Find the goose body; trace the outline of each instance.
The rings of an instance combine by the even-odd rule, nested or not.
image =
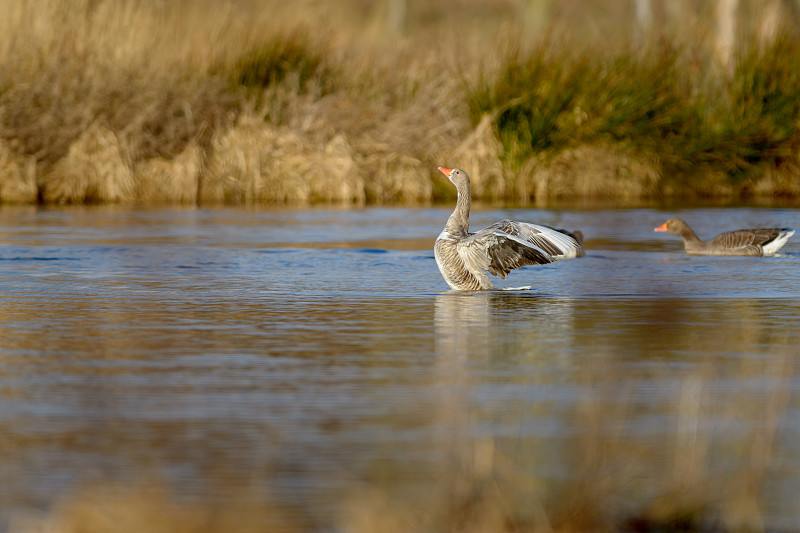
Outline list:
[[[434,247],[434,253],[437,265],[447,284],[454,290],[482,290],[495,288],[487,274],[505,278],[511,270],[527,265],[547,264],[559,259],[576,257],[584,255],[584,250],[576,235],[564,230],[556,229],[546,226],[508,220],[502,220],[474,233],[469,231],[469,215],[471,204],[470,178],[463,170],[438,167],[457,188],[458,196],[455,210],[450,216],[444,229],[437,238]]]
[[[768,256],[773,255],[782,248],[788,239],[794,234],[794,230],[790,228],[761,228],[743,229],[721,233],[708,241],[701,241],[688,224],[679,217],[674,217],[654,229],[654,231],[675,233],[683,239],[685,251],[688,255],[725,255],[748,256]]]

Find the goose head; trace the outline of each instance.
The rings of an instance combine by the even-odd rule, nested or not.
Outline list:
[[[661,225],[655,228],[654,231],[659,232],[667,232],[676,234],[680,235],[686,232],[689,227],[685,221],[678,217],[673,217]]]
[[[468,186],[469,184],[469,178],[468,174],[464,171],[460,169],[456,168],[450,169],[442,167],[438,167],[438,170],[447,176],[450,181],[459,188],[465,185]]]

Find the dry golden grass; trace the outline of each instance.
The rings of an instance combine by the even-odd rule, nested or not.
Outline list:
[[[475,194],[480,200],[546,201],[572,194],[629,199],[673,194],[678,187],[702,194],[798,194],[793,181],[797,163],[784,146],[764,149],[783,162],[780,170],[766,165],[767,178],[756,177],[731,187],[719,186],[714,169],[693,180],[664,181],[665,166],[644,147],[585,134],[587,147],[570,146],[567,152],[545,151],[519,164],[498,136],[497,112],[485,119],[471,117],[469,95],[480,69],[497,70],[508,35],[519,35],[526,51],[544,39],[556,43],[552,53],[577,48],[593,50],[601,62],[620,42],[635,39],[631,8],[600,0],[572,0],[565,2],[494,0],[443,0],[435,3],[407,0],[405,17],[397,15],[399,2],[351,0],[335,3],[238,0],[222,4],[208,0],[171,2],[23,0],[0,0],[0,62],[0,136],[5,164],[18,169],[3,177],[0,202],[109,203],[273,203],[277,202],[414,203],[451,198],[452,192],[435,174],[436,165],[460,166],[474,174]],[[657,34],[687,45],[687,70],[714,71],[708,43],[691,41],[713,25],[706,9],[682,18],[661,12]],[[758,23],[761,12],[744,2],[743,13]],[[738,132],[741,142],[751,142],[750,132]],[[30,193],[30,175],[36,179],[36,195]],[[725,183],[725,162],[719,173]]]
[[[37,199],[36,172],[36,161],[32,156],[25,157],[14,154],[7,144],[0,140],[0,203],[18,204],[35,203]]]
[[[87,128],[70,146],[66,155],[59,159],[40,180],[43,200],[48,203],[69,204],[95,203],[124,203],[132,200],[134,187],[130,165],[124,161],[120,145],[113,131],[95,122]]]
[[[609,199],[623,202],[656,197],[663,189],[660,183],[659,165],[655,157],[648,154],[640,155],[610,143],[604,143],[597,145],[584,145],[571,149],[567,149],[553,157],[539,157],[531,159],[521,173],[518,195],[522,199],[534,198],[538,202],[546,203],[550,200],[589,199]]]
[[[212,2],[163,4],[152,2],[78,2],[3,0],[4,31],[0,37],[0,53],[5,67],[0,79],[0,134],[13,160],[35,157],[39,196],[47,203],[120,202],[301,202],[430,201],[429,171],[407,153],[430,141],[430,134],[403,134],[402,127],[425,132],[426,122],[398,116],[393,108],[407,100],[412,107],[420,104],[407,95],[426,73],[393,72],[390,79],[375,81],[397,64],[392,61],[377,67],[353,39],[341,43],[344,31],[336,35],[301,28],[304,24],[341,13],[300,6],[290,10],[278,2],[265,4],[242,1],[222,6]],[[333,80],[313,78],[303,88],[289,69],[287,80],[249,92],[233,85],[232,74],[248,52],[275,45],[301,46],[300,54],[318,53],[327,74],[346,65],[349,70]],[[8,191],[0,201],[36,201]],[[384,165],[375,165],[375,153],[388,155]],[[159,171],[170,184],[153,177]],[[386,93],[383,85],[392,83],[393,91]],[[283,28],[300,27],[294,35]],[[405,184],[410,169],[414,179]]]
[[[285,128],[277,128],[259,119],[243,117],[236,126],[213,140],[208,170],[202,182],[200,197],[202,203],[256,204],[269,203],[344,202],[358,204],[364,202],[364,183],[356,166],[352,149],[343,136],[336,136],[323,147],[314,146],[306,139]]]
[[[179,154],[173,158],[158,157],[141,161],[136,166],[134,171],[135,195],[137,203],[149,205],[156,204],[169,204],[196,205],[198,201],[199,182],[203,167],[203,153],[197,143],[192,142]]]

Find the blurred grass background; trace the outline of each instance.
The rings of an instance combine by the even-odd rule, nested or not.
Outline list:
[[[437,165],[458,166],[470,171],[477,199],[520,203],[601,198],[623,202],[676,198],[799,197],[798,146],[800,139],[800,7],[796,0],[563,0],[342,0],[337,2],[236,0],[222,4],[210,1],[0,0],[0,203],[262,204],[279,203],[409,204],[451,200],[454,194],[447,182],[433,173]]]

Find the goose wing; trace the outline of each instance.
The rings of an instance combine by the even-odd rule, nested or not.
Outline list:
[[[585,254],[583,247],[575,234],[563,229],[558,229],[547,226],[507,220],[502,220],[487,227],[486,229],[498,230],[511,235],[518,237],[531,244],[538,247],[556,259],[580,257]]]
[[[761,247],[776,239],[784,230],[777,228],[756,228],[752,229],[743,229],[722,233],[713,238],[710,242],[711,246],[715,248],[740,251],[744,253],[751,253],[754,255],[761,255]]]
[[[470,271],[477,272],[487,271],[491,274],[505,278],[511,270],[528,265],[547,264],[556,260],[549,253],[538,246],[519,237],[505,232],[492,225],[461,240],[458,244],[458,253],[465,265]]]

